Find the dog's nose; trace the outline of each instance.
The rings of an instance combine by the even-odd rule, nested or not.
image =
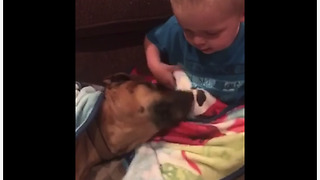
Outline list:
[[[174,99],[174,101],[178,107],[181,107],[183,111],[190,111],[190,107],[191,107],[194,101],[194,96],[192,92],[180,91],[175,91],[173,99]]]

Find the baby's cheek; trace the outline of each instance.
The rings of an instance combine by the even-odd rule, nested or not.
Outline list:
[[[193,39],[188,36],[186,34],[185,37],[187,41],[187,42],[193,46],[195,46],[192,44],[194,44],[192,40]]]
[[[208,42],[210,48],[212,48],[215,52],[220,51],[228,47],[228,45],[229,47],[231,43],[227,42],[229,41],[221,40],[213,40]]]

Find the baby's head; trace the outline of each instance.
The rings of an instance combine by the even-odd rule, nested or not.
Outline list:
[[[172,9],[179,23],[183,29],[187,41],[192,45],[201,51],[206,54],[210,54],[224,49],[230,46],[236,37],[238,33],[240,25],[240,22],[244,21],[244,0],[171,0]]]

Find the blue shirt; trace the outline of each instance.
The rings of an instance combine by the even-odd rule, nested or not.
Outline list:
[[[178,23],[176,18],[173,15],[167,22],[153,29],[147,34],[147,38],[154,44],[157,46],[160,52],[162,61],[167,61],[166,63],[173,65],[176,64],[181,64],[192,83],[193,88],[203,88],[222,101],[228,104],[235,102],[244,96],[244,58],[245,60],[244,51],[244,23],[241,23],[238,34],[233,43],[227,48],[221,51],[210,54],[205,54],[200,51],[188,43],[184,37],[183,30]]]

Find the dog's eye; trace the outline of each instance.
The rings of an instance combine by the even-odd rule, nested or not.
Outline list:
[[[156,87],[154,84],[146,82],[142,82],[144,83],[140,83],[146,86],[151,89],[155,89]]]

